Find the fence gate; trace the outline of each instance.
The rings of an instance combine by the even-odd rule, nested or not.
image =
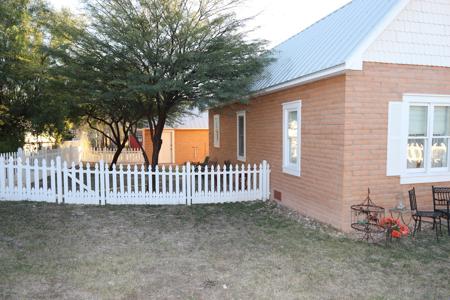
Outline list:
[[[84,168],[83,163],[81,163],[77,167],[73,162],[69,169],[65,161],[62,169],[63,179],[62,177],[63,189],[63,194],[62,196],[64,203],[81,204],[102,204],[100,179],[101,179],[98,163],[97,163],[92,171],[91,166],[88,162]],[[101,162],[100,168],[104,165]]]
[[[91,165],[76,164],[72,162],[70,166],[59,157],[48,165],[45,160],[40,161],[36,160],[32,165],[28,159],[23,164],[20,158],[6,160],[0,156],[0,200],[26,200],[80,204],[145,204],[156,205],[179,204],[217,203],[243,201],[264,200],[269,199],[270,173],[270,168],[266,161],[258,165],[197,166],[188,163],[182,166],[158,167],[152,170],[141,165],[114,165],[110,167],[102,162]]]

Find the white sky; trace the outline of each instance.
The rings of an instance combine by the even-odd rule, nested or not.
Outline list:
[[[248,23],[249,28],[256,28],[251,34],[251,38],[259,38],[267,40],[270,42],[269,46],[272,47],[283,41],[307,27],[316,21],[327,15],[350,1],[351,0],[248,0],[243,7],[237,11],[238,17],[243,17],[256,16],[255,19]],[[81,5],[79,0],[49,0],[57,8],[66,7],[75,11],[80,10]]]

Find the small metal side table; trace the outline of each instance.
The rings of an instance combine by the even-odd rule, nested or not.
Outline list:
[[[390,208],[389,211],[392,218],[396,220],[401,220],[402,223],[407,226],[410,227],[411,222],[412,218],[411,214],[411,210],[407,208]],[[407,218],[407,223],[405,220],[405,215]]]

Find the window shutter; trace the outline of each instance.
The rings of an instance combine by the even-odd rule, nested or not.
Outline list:
[[[388,129],[387,152],[387,176],[399,176],[401,172],[402,157],[401,152],[401,135],[402,127],[401,129],[402,119],[401,121],[402,113],[402,102],[389,102],[388,123]]]

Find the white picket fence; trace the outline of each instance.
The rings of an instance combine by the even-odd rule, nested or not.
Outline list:
[[[33,162],[37,160],[39,164],[42,164],[42,161],[46,161],[48,163],[52,160],[56,160],[57,157],[61,157],[62,161],[66,161],[70,166],[72,163],[79,164],[81,160],[81,151],[79,147],[73,146],[68,146],[66,147],[60,147],[56,149],[43,149],[36,151],[30,151],[24,150],[20,148],[15,152],[4,153],[0,153],[0,157],[7,161],[12,158],[15,162],[19,157],[24,163],[28,159]]]
[[[15,201],[26,200],[62,203],[85,204],[151,204],[155,205],[178,204],[218,203],[244,201],[265,200],[269,198],[270,174],[270,168],[266,161],[258,165],[245,165],[206,167],[198,167],[188,164],[181,166],[158,167],[153,171],[142,166],[121,165],[110,168],[102,162],[93,165],[80,163],[79,165],[62,163],[60,157],[47,164],[44,159],[41,164],[37,159],[31,164],[28,158],[23,164],[21,158],[6,160],[0,156],[0,200],[11,200]]]
[[[81,147],[73,146],[69,144],[69,146],[61,147],[54,149],[43,149],[35,151],[30,151],[19,148],[16,152],[0,153],[0,157],[2,157],[6,160],[13,158],[14,160],[21,158],[22,162],[25,162],[27,158],[32,162],[36,159],[40,165],[43,159],[49,164],[51,160],[55,160],[59,156],[62,161],[66,161],[71,166],[73,162],[77,165],[81,162],[99,163],[100,161],[111,162],[116,151],[114,149],[102,148],[91,148],[82,150]],[[144,163],[143,155],[140,149],[127,148],[122,151],[118,159],[117,164],[140,164]],[[64,143],[68,145],[68,142]]]
[[[86,150],[82,154],[82,162],[88,162],[93,163],[103,161],[107,162],[111,162],[116,151],[115,149],[101,148],[91,148]],[[123,149],[118,159],[117,164],[139,164],[144,163],[143,155],[140,149],[128,148]]]

